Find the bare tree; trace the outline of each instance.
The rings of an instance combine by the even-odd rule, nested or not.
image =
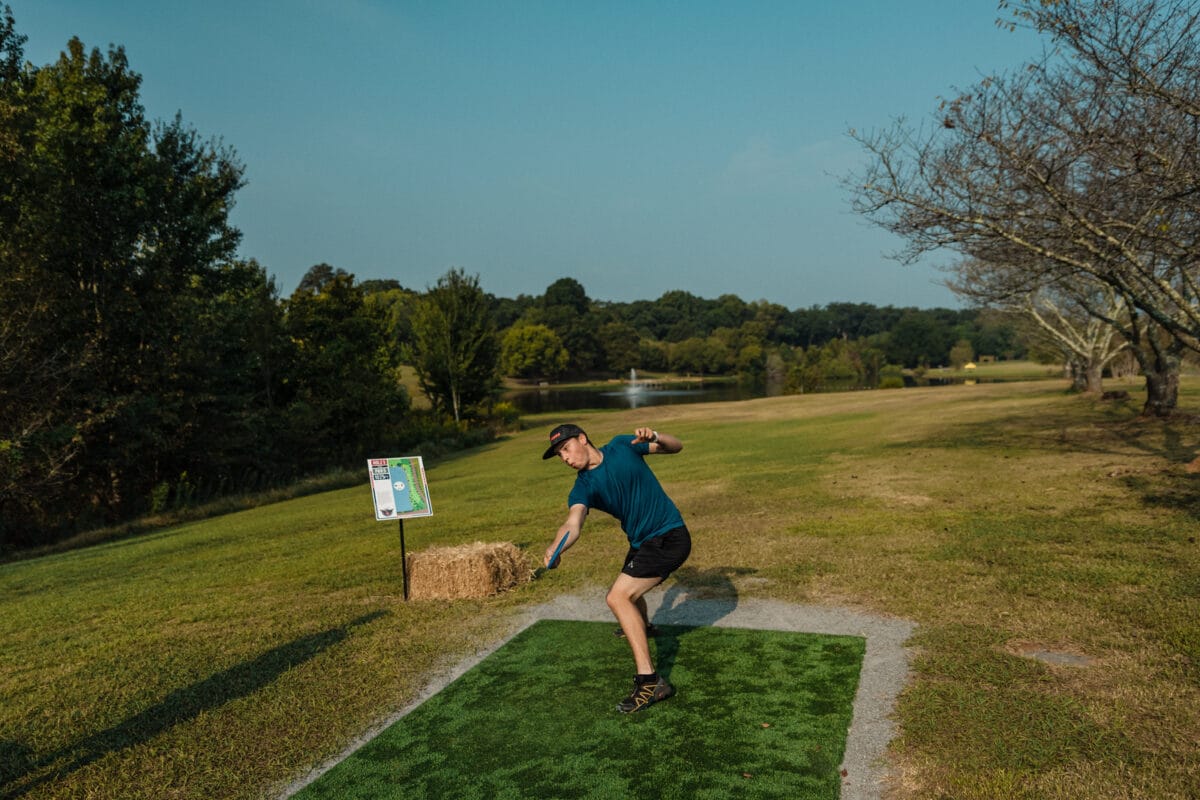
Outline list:
[[[848,178],[856,209],[907,241],[900,258],[912,260],[933,249],[950,248],[972,262],[996,265],[1003,280],[1032,292],[1082,284],[1108,286],[1134,323],[1125,330],[1125,340],[1140,343],[1156,376],[1148,373],[1146,414],[1169,414],[1175,405],[1180,354],[1184,348],[1200,350],[1200,214],[1200,128],[1196,111],[1200,103],[1200,24],[1196,2],[1150,0],[1041,3],[1028,0],[1014,5],[1014,24],[1030,24],[1048,33],[1057,48],[1018,72],[984,80],[940,107],[937,127],[913,129],[901,119],[892,128],[866,135],[852,134],[871,157],[865,172]]]
[[[1096,394],[1102,393],[1102,378],[1105,367],[1130,345],[1119,336],[1119,331],[1097,316],[1079,312],[1079,306],[1072,307],[1058,300],[1049,291],[1026,296],[1023,310],[1047,340],[1057,345],[1067,355],[1075,390]],[[1120,300],[1111,298],[1113,305],[1122,305]]]
[[[1121,296],[1109,286],[1091,281],[1080,281],[1065,285],[1053,285],[1044,281],[1031,284],[1028,280],[1029,270],[1003,263],[995,264],[979,261],[967,261],[955,266],[956,278],[946,283],[955,293],[980,305],[993,307],[1029,321],[1025,331],[1052,350],[1060,352],[1071,373],[1074,390],[1098,394],[1102,392],[1102,377],[1105,367],[1130,345],[1122,335],[1121,325],[1129,320],[1128,310]]]

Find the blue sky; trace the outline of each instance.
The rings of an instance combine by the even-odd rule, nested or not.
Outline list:
[[[899,115],[918,123],[933,114],[939,98],[1037,55],[1042,43],[1032,33],[1000,30],[995,0],[939,0],[812,2],[453,2],[205,0],[9,0],[30,61],[40,65],[55,60],[73,35],[90,47],[123,44],[132,68],[143,76],[142,98],[150,118],[169,119],[177,112],[201,133],[235,149],[247,170],[232,220],[244,233],[240,255],[258,259],[288,295],[311,264],[326,262],[365,278],[391,278],[420,291],[454,266],[478,275],[485,290],[501,296],[536,295],[562,276],[577,279],[594,299],[631,302],[680,288],[711,299],[727,293],[795,308],[844,301],[903,306],[959,306],[935,267],[951,257],[907,267],[885,257],[901,243],[853,214],[839,180],[863,159],[846,131],[882,128]]]

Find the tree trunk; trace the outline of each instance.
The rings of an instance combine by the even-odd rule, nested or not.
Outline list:
[[[1085,386],[1084,390],[1086,393],[1100,395],[1103,391],[1102,383],[1103,367],[1099,359],[1092,358],[1085,365],[1084,376]]]
[[[1076,356],[1072,356],[1068,362],[1071,381],[1071,392],[1082,393],[1089,391],[1088,381],[1089,377],[1089,372],[1086,362],[1080,357]]]
[[[1151,339],[1151,352],[1145,354],[1146,358],[1140,358],[1146,381],[1147,398],[1141,414],[1145,417],[1165,418],[1173,414],[1177,406],[1180,377],[1180,343],[1173,338],[1165,347],[1159,345]]]
[[[1178,358],[1173,369],[1165,368],[1160,371],[1145,371],[1147,396],[1142,412],[1142,416],[1163,418],[1171,416],[1177,407],[1179,384]]]

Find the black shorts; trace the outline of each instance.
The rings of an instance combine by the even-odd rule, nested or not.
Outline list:
[[[635,578],[649,578],[656,577],[665,579],[685,562],[690,553],[691,547],[690,535],[686,526],[682,526],[647,540],[638,548],[630,548],[626,556],[621,572]]]

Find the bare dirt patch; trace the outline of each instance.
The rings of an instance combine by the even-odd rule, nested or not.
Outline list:
[[[1092,657],[1085,654],[1077,648],[1059,645],[1051,645],[1044,643],[1020,640],[1014,640],[1007,642],[1004,651],[1012,655],[1033,659],[1050,665],[1083,667],[1091,665],[1094,661]]]

